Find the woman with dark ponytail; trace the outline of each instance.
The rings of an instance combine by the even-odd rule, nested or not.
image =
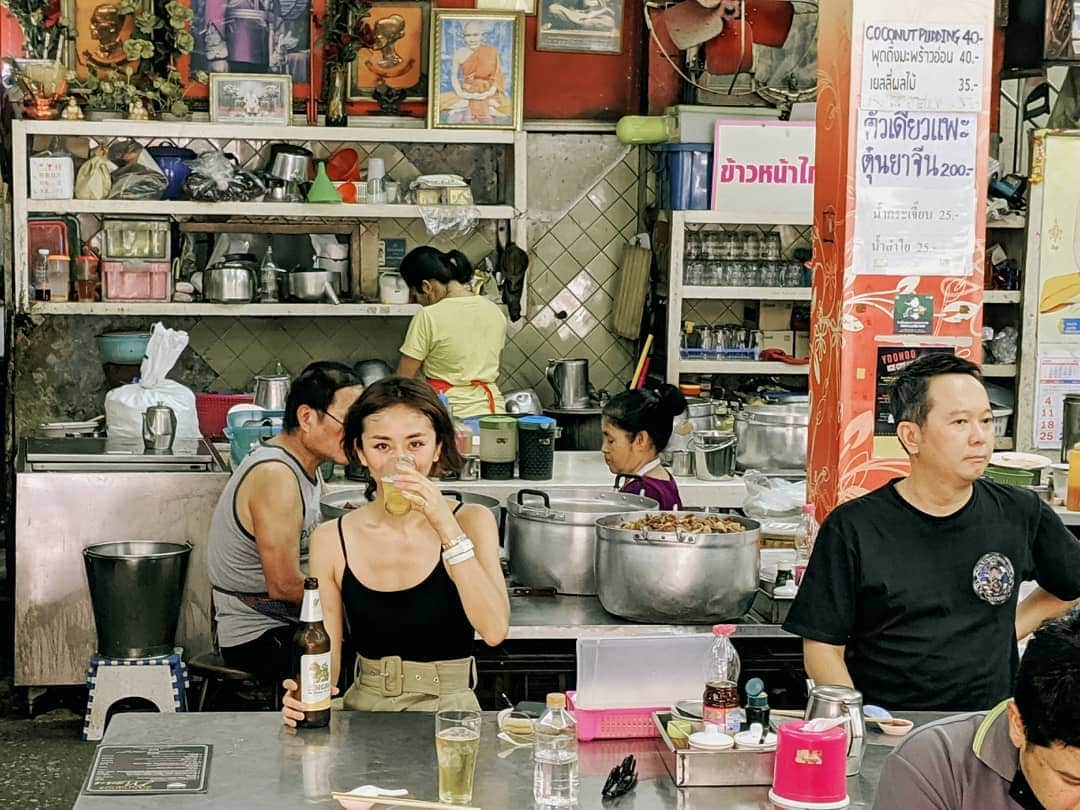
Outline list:
[[[473,268],[466,256],[458,250],[443,252],[429,246],[420,246],[409,252],[402,261],[400,273],[422,309],[413,317],[400,350],[401,356],[397,369],[398,376],[413,377],[421,372],[438,393],[445,394],[456,417],[463,418],[505,412],[504,399],[496,384],[501,352],[505,344],[507,325],[505,317],[497,305],[484,296],[478,296],[467,286],[472,276]]]
[[[658,501],[660,510],[681,509],[682,503],[675,480],[661,464],[658,455],[666,446],[672,433],[674,417],[686,410],[686,400],[675,386],[664,383],[656,389],[631,389],[616,395],[603,407],[602,418],[603,443],[602,450],[605,461],[612,473],[631,476],[631,480],[622,487],[620,491],[652,498]]]

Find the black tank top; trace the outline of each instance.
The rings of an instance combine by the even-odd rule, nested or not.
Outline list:
[[[345,565],[342,583],[342,601],[350,633],[357,653],[366,658],[376,659],[388,656],[398,656],[405,660],[423,662],[458,659],[472,656],[474,652],[474,630],[466,614],[456,587],[440,559],[427,577],[415,587],[392,591],[372,590],[359,581],[349,568],[341,518],[338,519],[338,529]]]

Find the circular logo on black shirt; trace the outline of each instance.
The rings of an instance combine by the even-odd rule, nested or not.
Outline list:
[[[1013,592],[1015,581],[1014,568],[1009,558],[998,552],[991,552],[980,557],[973,570],[973,589],[979,598],[992,605],[1001,605],[1008,601]]]

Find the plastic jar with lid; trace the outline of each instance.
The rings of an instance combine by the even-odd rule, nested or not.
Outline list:
[[[48,284],[51,291],[51,301],[68,301],[70,297],[71,280],[70,275],[70,259],[68,255],[50,254],[47,260],[47,270]]]

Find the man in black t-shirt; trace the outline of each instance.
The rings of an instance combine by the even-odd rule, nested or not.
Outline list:
[[[994,445],[991,409],[978,366],[949,354],[923,355],[897,376],[890,398],[897,436],[912,462],[910,475],[836,508],[823,523],[808,568],[784,628],[803,637],[806,672],[818,683],[854,685],[868,702],[892,708],[949,710],[986,709],[1009,696],[1018,661],[1016,638],[1024,638],[1044,620],[1062,614],[1080,598],[1080,544],[1038,495],[1022,488],[996,484],[981,477]],[[1018,605],[1019,583],[1033,579],[1039,586]]]

